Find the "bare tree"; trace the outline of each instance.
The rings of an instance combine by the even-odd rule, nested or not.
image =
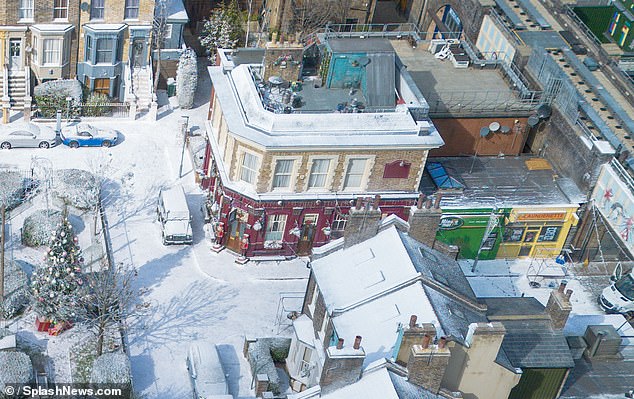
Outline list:
[[[285,12],[285,21],[287,25],[281,30],[291,33],[299,34],[300,40],[319,29],[323,28],[330,22],[339,22],[343,21],[348,10],[349,6],[349,1],[345,0],[292,0],[288,3],[289,7]]]
[[[84,321],[93,331],[97,338],[97,357],[103,353],[104,338],[109,329],[119,327],[119,323],[135,312],[138,293],[132,285],[137,272],[132,268],[121,263],[108,268],[104,261],[101,270],[85,274],[86,286],[86,293],[82,297],[85,312]]]
[[[161,50],[165,44],[168,26],[167,19],[167,0],[156,0],[155,5],[155,11],[152,30],[153,42],[153,48],[157,50],[156,68],[153,86],[153,93],[157,92],[160,76],[162,59]]]

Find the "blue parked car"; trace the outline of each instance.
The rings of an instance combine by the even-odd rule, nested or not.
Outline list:
[[[81,146],[94,146],[109,147],[116,144],[118,133],[113,130],[100,129],[84,122],[79,124],[63,127],[61,133],[62,143],[72,148],[77,148]]]

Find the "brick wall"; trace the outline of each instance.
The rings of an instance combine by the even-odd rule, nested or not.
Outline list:
[[[433,324],[429,323],[423,323],[423,325],[411,327],[407,326],[404,331],[399,350],[397,355],[396,362],[401,365],[407,366],[409,359],[412,346],[417,345],[422,345],[425,335],[429,335],[432,341],[436,334],[436,330]]]
[[[418,209],[414,207],[410,212],[408,221],[410,228],[408,232],[409,236],[433,249],[436,238],[436,235],[442,214],[441,209],[432,207],[428,209],[424,208]]]
[[[365,357],[365,353],[361,350],[355,351],[359,354],[341,355],[338,354],[339,350],[334,347],[330,347],[326,352],[326,356],[319,382],[321,389],[322,395],[331,392],[351,384],[359,380],[363,364]],[[343,349],[347,352],[354,352],[347,348]]]
[[[312,303],[313,297],[315,293],[316,280],[313,272],[311,271],[307,285],[306,291],[302,307],[302,313],[307,315],[311,318],[314,316],[310,312],[308,305]]]
[[[378,224],[381,218],[382,213],[379,207],[375,209],[370,205],[368,204],[369,208],[362,207],[362,209],[350,208],[348,215],[348,220],[344,232],[344,247],[349,247],[373,237],[378,233]]]
[[[450,352],[448,348],[439,348],[436,344],[424,349],[421,345],[414,345],[410,350],[410,354],[407,365],[408,375],[408,380],[414,384],[425,388],[434,393],[439,393],[441,382],[450,359]]]
[[[319,291],[314,313],[313,318],[312,317],[314,331],[316,336],[318,331],[320,331],[326,312],[326,307],[325,302],[323,296],[319,290]]]
[[[483,16],[487,10],[487,6],[482,4],[486,2],[479,0],[432,0],[428,1],[426,14],[419,19],[425,0],[413,0],[411,10],[421,10],[417,13],[411,12],[409,16],[409,21],[418,24],[422,31],[430,31],[434,25],[430,14],[436,14],[444,5],[450,5],[456,12],[460,18],[463,26],[464,33],[475,43],[482,21]]]
[[[549,315],[554,329],[563,329],[567,321],[572,308],[569,297],[564,293],[554,289],[550,294],[548,302],[546,307],[546,311]]]

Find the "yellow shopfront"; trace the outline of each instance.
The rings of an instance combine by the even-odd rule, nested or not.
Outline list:
[[[557,208],[513,208],[505,221],[502,240],[496,258],[546,258],[558,256],[562,250],[571,227],[578,223],[577,206]]]

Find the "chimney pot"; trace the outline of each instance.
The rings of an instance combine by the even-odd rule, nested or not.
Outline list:
[[[410,318],[409,324],[409,328],[414,328],[416,327],[417,319],[417,315],[411,315]]]
[[[441,349],[445,348],[446,344],[446,339],[445,337],[441,337],[438,342],[438,348]]]
[[[562,280],[558,288],[558,292],[563,293],[565,289],[567,284],[567,280]]]
[[[427,349],[429,346],[431,340],[431,336],[429,334],[425,334],[423,338],[422,345],[421,345],[423,349]]]
[[[360,346],[362,340],[362,336],[357,335],[355,338],[355,340],[353,346],[354,349],[357,350],[361,347]]]
[[[420,193],[417,200],[416,204],[416,208],[419,209],[421,209],[423,206],[425,199],[425,194]]]
[[[440,202],[442,198],[442,194],[437,192],[434,204],[434,208],[437,209],[439,209],[440,205]]]
[[[362,208],[363,202],[362,198],[360,197],[359,196],[356,200],[355,207],[358,211],[359,210]]]
[[[344,341],[344,339],[343,338],[339,338],[336,346],[337,349],[343,349]]]
[[[566,290],[566,291],[565,295],[567,299],[570,299],[572,294],[573,294],[573,290],[570,289]]]
[[[377,194],[376,196],[375,194],[374,200],[372,205],[375,210],[378,209],[379,209],[379,205],[381,198],[381,196]]]
[[[432,200],[430,199],[429,198],[426,202],[425,207],[426,209],[430,209],[432,205]]]

